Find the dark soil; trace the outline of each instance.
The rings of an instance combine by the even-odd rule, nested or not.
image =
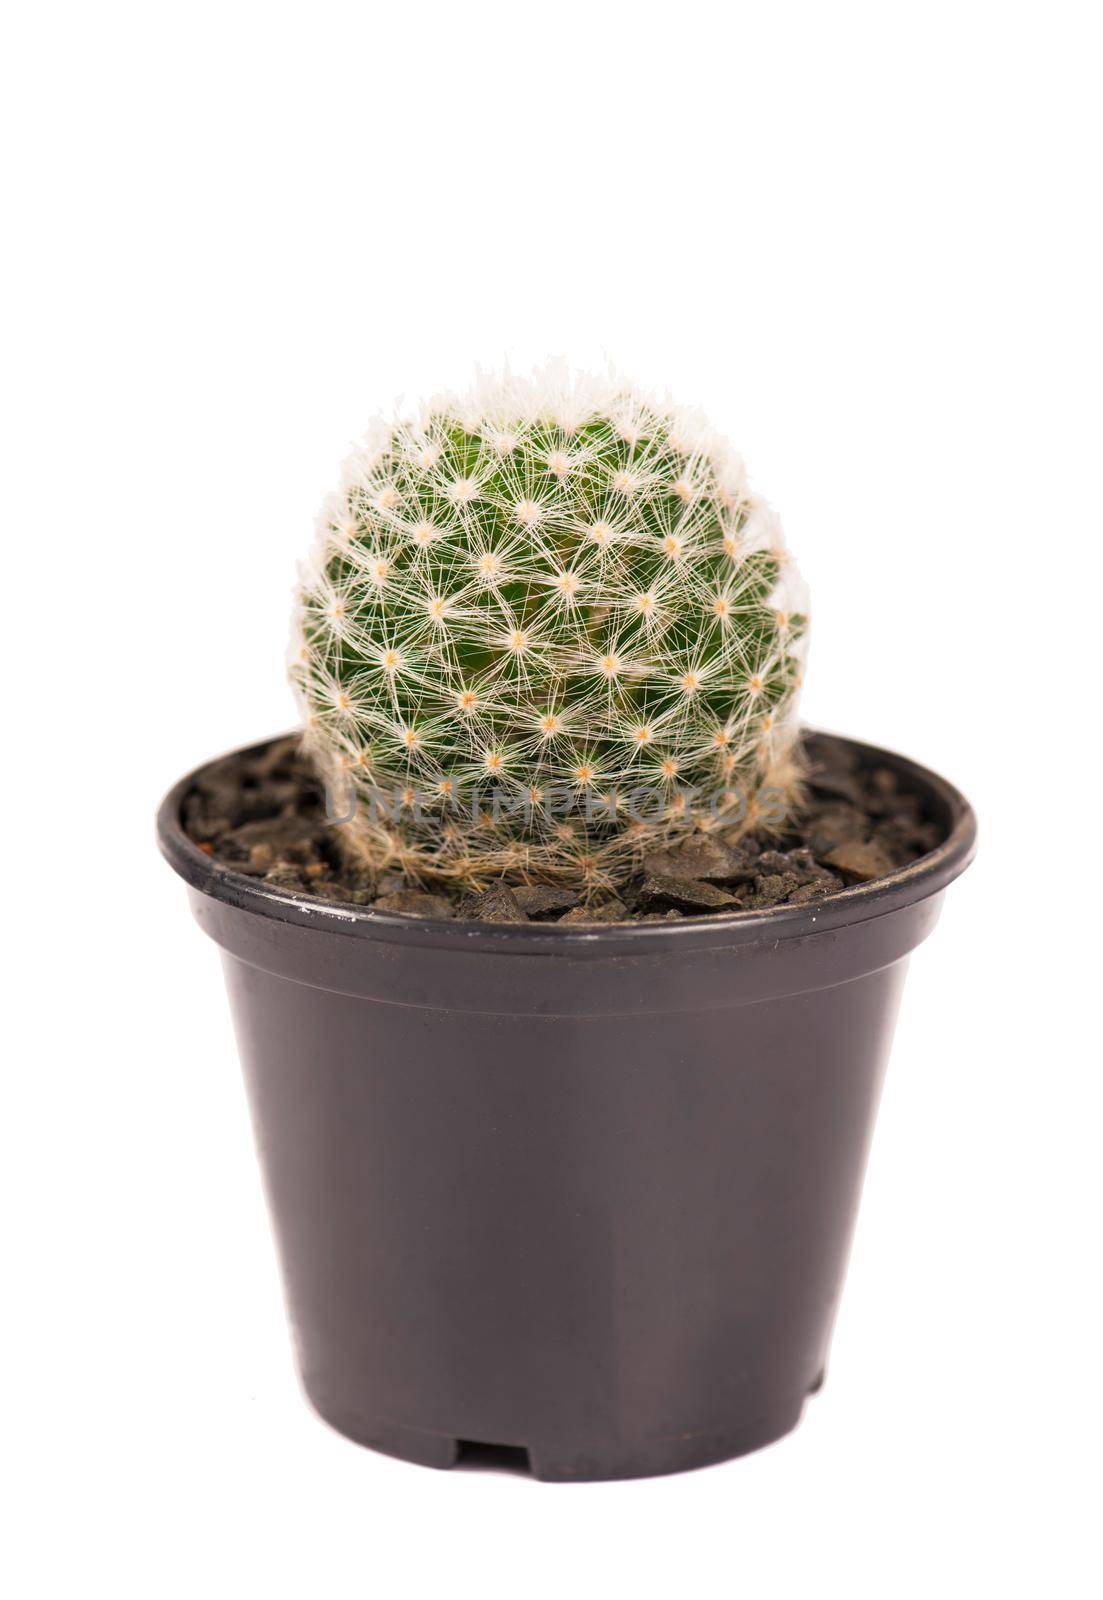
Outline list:
[[[809,772],[806,803],[780,836],[749,835],[728,843],[721,832],[696,835],[680,845],[645,856],[642,871],[617,896],[584,907],[574,892],[560,887],[495,885],[478,895],[423,889],[390,872],[375,878],[351,868],[338,851],[335,828],[325,821],[323,794],[293,735],[277,741],[257,755],[234,754],[206,769],[184,801],[183,824],[192,841],[226,868],[320,900],[422,916],[498,922],[597,923],[662,920],[803,904],[883,876],[915,860],[941,842],[945,831],[924,815],[919,797],[901,788],[895,774],[885,766],[863,767],[851,749],[813,735],[805,741]]]

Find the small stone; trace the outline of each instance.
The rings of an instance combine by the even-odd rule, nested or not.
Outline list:
[[[574,891],[550,885],[524,885],[513,887],[512,892],[515,900],[525,915],[532,920],[546,920],[578,906],[580,897]]]
[[[894,863],[883,845],[875,841],[867,843],[852,841],[833,850],[823,857],[826,865],[836,870],[847,883],[867,882],[886,875],[894,870]]]
[[[865,842],[868,826],[860,811],[855,807],[848,805],[833,805],[812,810],[807,819],[805,827],[810,848],[815,855],[822,857],[835,848],[855,842]]]
[[[812,851],[806,846],[798,846],[789,849],[786,853],[789,864],[789,869],[803,875],[814,876],[821,873],[822,869],[816,861]]]
[[[378,874],[374,885],[376,897],[383,895],[407,890],[411,888],[409,880],[400,872],[387,870]]]
[[[217,826],[220,832],[227,833],[253,823],[270,821],[278,817],[281,807],[273,803],[265,790],[248,789],[237,783],[221,786],[202,780],[197,785],[196,799],[209,825]]]
[[[883,844],[899,865],[934,848],[944,836],[944,832],[923,817],[921,807],[916,797],[896,795],[892,799],[890,811],[875,823],[872,834],[873,838]]]
[[[484,892],[465,896],[456,914],[460,919],[499,923],[520,923],[528,920],[510,887],[499,882]]]
[[[305,886],[301,873],[298,868],[281,862],[269,870],[264,876],[264,881],[276,887],[302,892]]]
[[[761,876],[770,873],[778,873],[791,870],[789,856],[789,852],[777,849],[768,849],[761,852],[756,862],[756,873]]]
[[[945,832],[932,822],[921,822],[915,828],[912,835],[912,843],[919,853],[924,854],[935,849],[945,839]]]
[[[831,798],[838,798],[854,804],[860,804],[862,799],[861,789],[855,774],[835,768],[822,767],[811,774],[808,779],[808,786],[813,793]]]
[[[889,817],[875,824],[870,841],[881,846],[897,866],[905,864],[908,860],[920,853],[920,848],[913,841],[917,825],[903,818],[897,817]]]
[[[647,874],[637,894],[637,905],[641,911],[672,909],[688,912],[708,912],[726,909],[739,909],[743,902],[736,896],[711,884],[670,875]]]
[[[700,882],[731,882],[746,876],[746,853],[708,835],[696,835],[677,845],[645,854],[642,865],[645,876],[672,877]]]
[[[453,904],[447,897],[409,888],[404,888],[377,896],[371,903],[372,909],[439,919],[450,919],[455,915]]]
[[[798,847],[787,850],[770,850],[762,852],[756,863],[756,874],[795,874],[801,885],[810,883],[823,875],[823,870],[807,847]]]
[[[864,792],[862,798],[863,807],[869,816],[880,817],[899,810],[902,806],[906,808],[912,803],[912,797],[903,797],[899,794],[896,776],[889,768],[879,766],[866,775]]]
[[[298,769],[301,759],[301,734],[294,734],[276,740],[258,755],[251,758],[249,764],[249,772],[259,782],[278,774],[291,773]]]
[[[366,887],[349,887],[342,883],[342,898],[346,903],[363,906],[370,906],[374,898],[372,889]],[[449,915],[452,915],[452,907],[449,901]]]
[[[760,874],[755,880],[755,892],[750,901],[751,909],[764,909],[779,904],[802,885],[799,876],[792,872]]]
[[[182,820],[186,833],[196,842],[205,842],[217,839],[231,827],[230,817],[214,813],[198,791],[192,791],[185,798],[182,810]]]
[[[257,846],[265,846],[280,860],[309,861],[316,859],[317,823],[315,819],[293,815],[284,817],[271,817],[250,821],[227,832],[220,842],[220,853],[238,855],[248,860]]]
[[[281,780],[269,779],[254,796],[256,807],[263,807],[264,814],[271,817],[291,815],[300,809],[305,816],[307,811],[315,809],[316,795],[313,790],[307,790],[302,783],[289,779]]]
[[[559,920],[557,925],[579,925],[610,924],[624,921],[628,914],[625,905],[619,900],[611,900],[604,903],[586,906],[581,905],[569,911]]]
[[[347,904],[350,900],[350,892],[344,885],[330,880],[323,881],[311,880],[308,889],[310,897],[329,902]]]
[[[832,874],[825,874],[818,878],[799,886],[787,896],[785,903],[789,905],[804,904],[844,888],[842,880]]]

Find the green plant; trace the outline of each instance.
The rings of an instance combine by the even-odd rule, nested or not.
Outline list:
[[[772,510],[748,490],[741,462],[695,415],[641,396],[620,381],[580,379],[554,368],[533,378],[483,380],[468,397],[435,399],[414,419],[379,425],[347,464],[341,489],[322,509],[315,561],[300,583],[290,673],[305,710],[307,746],[333,793],[352,802],[342,837],[371,868],[398,867],[416,878],[479,886],[493,880],[566,881],[593,893],[625,879],[647,849],[698,828],[759,826],[779,820],[794,791],[797,699],[806,622],[799,581]]]

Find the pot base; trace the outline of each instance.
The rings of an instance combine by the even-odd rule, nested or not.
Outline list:
[[[597,1440],[582,1446],[576,1438],[568,1451],[554,1444],[522,1445],[464,1439],[403,1427],[387,1422],[373,1422],[321,1405],[307,1394],[316,1413],[345,1438],[386,1455],[421,1466],[448,1470],[472,1458],[523,1472],[542,1482],[593,1482],[665,1475],[711,1466],[759,1450],[789,1434],[799,1423],[807,1395],[755,1422],[705,1432],[651,1440],[619,1441]],[[807,1393],[815,1394],[823,1384],[821,1377]]]

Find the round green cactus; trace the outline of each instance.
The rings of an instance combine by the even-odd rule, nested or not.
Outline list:
[[[379,425],[347,464],[341,490],[322,508],[315,562],[300,582],[290,674],[306,713],[307,746],[346,815],[342,837],[369,867],[399,867],[415,878],[479,886],[493,879],[567,882],[590,891],[616,885],[632,872],[644,850],[698,828],[751,826],[779,820],[795,785],[796,706],[806,625],[801,587],[773,512],[747,488],[741,460],[694,415],[640,396],[622,382],[582,380],[556,370],[530,379],[484,380],[468,397],[435,399],[414,419]]]

